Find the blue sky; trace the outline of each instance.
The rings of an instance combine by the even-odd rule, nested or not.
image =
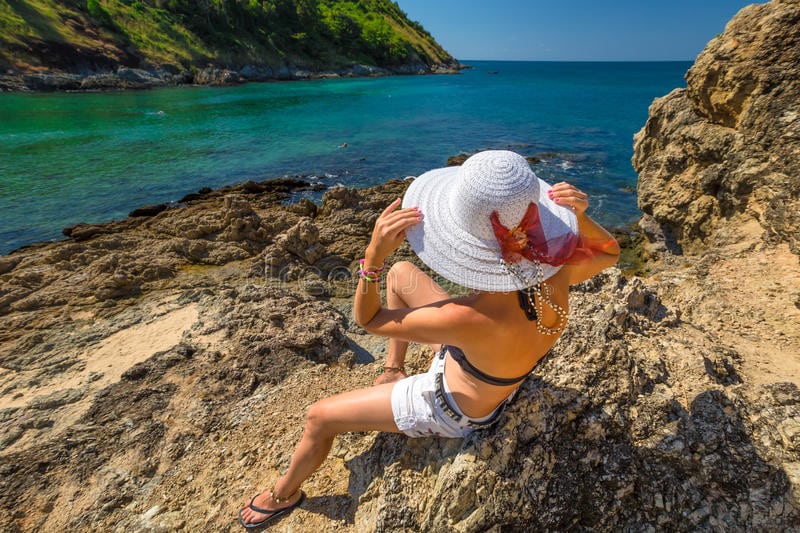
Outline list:
[[[496,59],[525,60],[643,61],[648,60],[693,60],[711,38],[723,31],[726,23],[743,7],[754,2],[733,0],[471,0],[397,0],[398,5],[414,20],[419,22],[456,58],[462,60]]]

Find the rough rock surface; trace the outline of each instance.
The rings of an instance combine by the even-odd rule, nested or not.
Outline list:
[[[729,22],[724,33],[711,40],[687,74],[687,88],[676,90],[653,103],[647,124],[635,137],[634,167],[639,173],[639,204],[646,217],[644,228],[653,240],[674,251],[692,251],[739,239],[736,227],[749,219],[756,219],[763,226],[766,238],[788,243],[794,253],[800,253],[800,66],[800,5],[797,0],[775,0],[746,7]]]
[[[323,396],[371,384],[386,343],[366,334],[351,321],[352,273],[380,209],[404,191],[404,181],[364,190],[335,189],[325,193],[321,206],[306,201],[284,206],[288,191],[309,186],[294,179],[188,194],[182,205],[103,225],[77,225],[67,229],[68,241],[32,246],[0,258],[0,531],[240,531],[235,514],[243,501],[270,485],[285,467],[302,429],[305,408]],[[575,288],[570,299],[570,326],[495,428],[461,441],[374,433],[338,436],[331,456],[306,484],[307,503],[272,528],[277,531],[507,531],[530,530],[671,531],[799,531],[800,527],[800,263],[790,248],[792,216],[750,212],[762,183],[791,198],[767,172],[760,172],[745,186],[710,197],[714,210],[740,202],[748,208],[721,217],[701,233],[676,215],[694,203],[673,191],[653,205],[654,184],[643,183],[644,204],[653,206],[652,235],[667,232],[685,255],[671,255],[664,243],[648,278],[624,277],[614,268]],[[690,168],[707,147],[716,146],[721,183],[730,183],[737,152],[756,153],[749,140],[765,138],[701,118],[681,91],[654,105],[651,120],[637,139],[637,157],[644,163],[642,181],[662,179],[661,188],[671,186],[657,166],[681,160]],[[767,18],[753,28],[765,27],[797,3],[775,2],[743,10]],[[406,365],[414,372],[424,370],[432,353],[414,345]],[[792,147],[788,140],[771,140],[786,158]],[[796,177],[797,166],[780,170]],[[395,258],[412,257],[406,247]]]
[[[404,191],[403,181],[368,190],[333,189],[319,207],[307,201],[282,206],[285,191],[306,185],[292,181],[254,184],[196,195],[184,206],[105,225],[88,238],[32,247],[3,257],[0,362],[0,531],[114,531],[239,530],[234,517],[241,501],[269,483],[284,469],[301,431],[304,409],[319,397],[371,384],[385,342],[367,335],[351,322],[352,272],[379,210]],[[360,531],[466,531],[538,529],[662,530],[791,528],[800,525],[800,407],[799,376],[750,378],[745,358],[750,355],[708,324],[718,312],[687,298],[679,278],[694,275],[687,268],[662,271],[660,281],[625,278],[614,268],[577,288],[571,300],[571,326],[495,429],[463,441],[352,433],[337,438],[332,456],[305,486],[309,502],[278,525],[277,530]],[[728,288],[718,284],[744,269],[712,273],[727,261],[707,262],[707,294],[721,296]],[[422,371],[431,355],[427,348],[414,347],[407,365]],[[750,347],[775,346],[776,340],[759,329],[750,330]],[[787,325],[782,347],[797,358],[798,334]],[[742,315],[739,327],[756,327],[750,315]],[[412,255],[403,247],[396,257]]]

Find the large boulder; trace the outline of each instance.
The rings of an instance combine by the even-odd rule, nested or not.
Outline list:
[[[721,244],[740,238],[737,228],[750,219],[758,220],[766,238],[788,242],[795,254],[800,252],[800,77],[800,3],[796,0],[775,0],[769,3],[747,6],[729,22],[724,33],[711,40],[687,74],[687,88],[676,90],[653,103],[647,123],[635,136],[633,164],[639,175],[639,206],[646,215],[645,227],[658,227],[666,242],[662,244],[676,252],[696,252],[710,245]],[[651,229],[645,232],[653,239],[660,233]]]

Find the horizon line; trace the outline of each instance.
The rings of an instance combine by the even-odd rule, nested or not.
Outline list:
[[[585,63],[679,63],[686,62],[691,63],[697,59],[628,59],[603,59],[599,60],[587,59],[495,59],[456,59],[459,63],[464,62],[487,61],[520,62],[562,62]]]

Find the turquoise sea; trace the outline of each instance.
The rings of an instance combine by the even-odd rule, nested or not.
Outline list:
[[[221,88],[189,87],[130,92],[54,94],[0,94],[0,254],[34,242],[61,238],[62,227],[79,222],[99,222],[122,217],[140,205],[174,201],[200,188],[300,174],[327,186],[342,185],[360,187],[417,174],[444,165],[448,156],[488,148],[508,148],[543,159],[533,168],[545,181],[571,181],[591,195],[591,214],[607,225],[622,226],[639,218],[635,195],[636,175],[631,167],[632,135],[644,125],[651,100],[683,85],[688,62],[612,63],[463,61],[474,67],[457,75],[415,76],[263,83]]]

